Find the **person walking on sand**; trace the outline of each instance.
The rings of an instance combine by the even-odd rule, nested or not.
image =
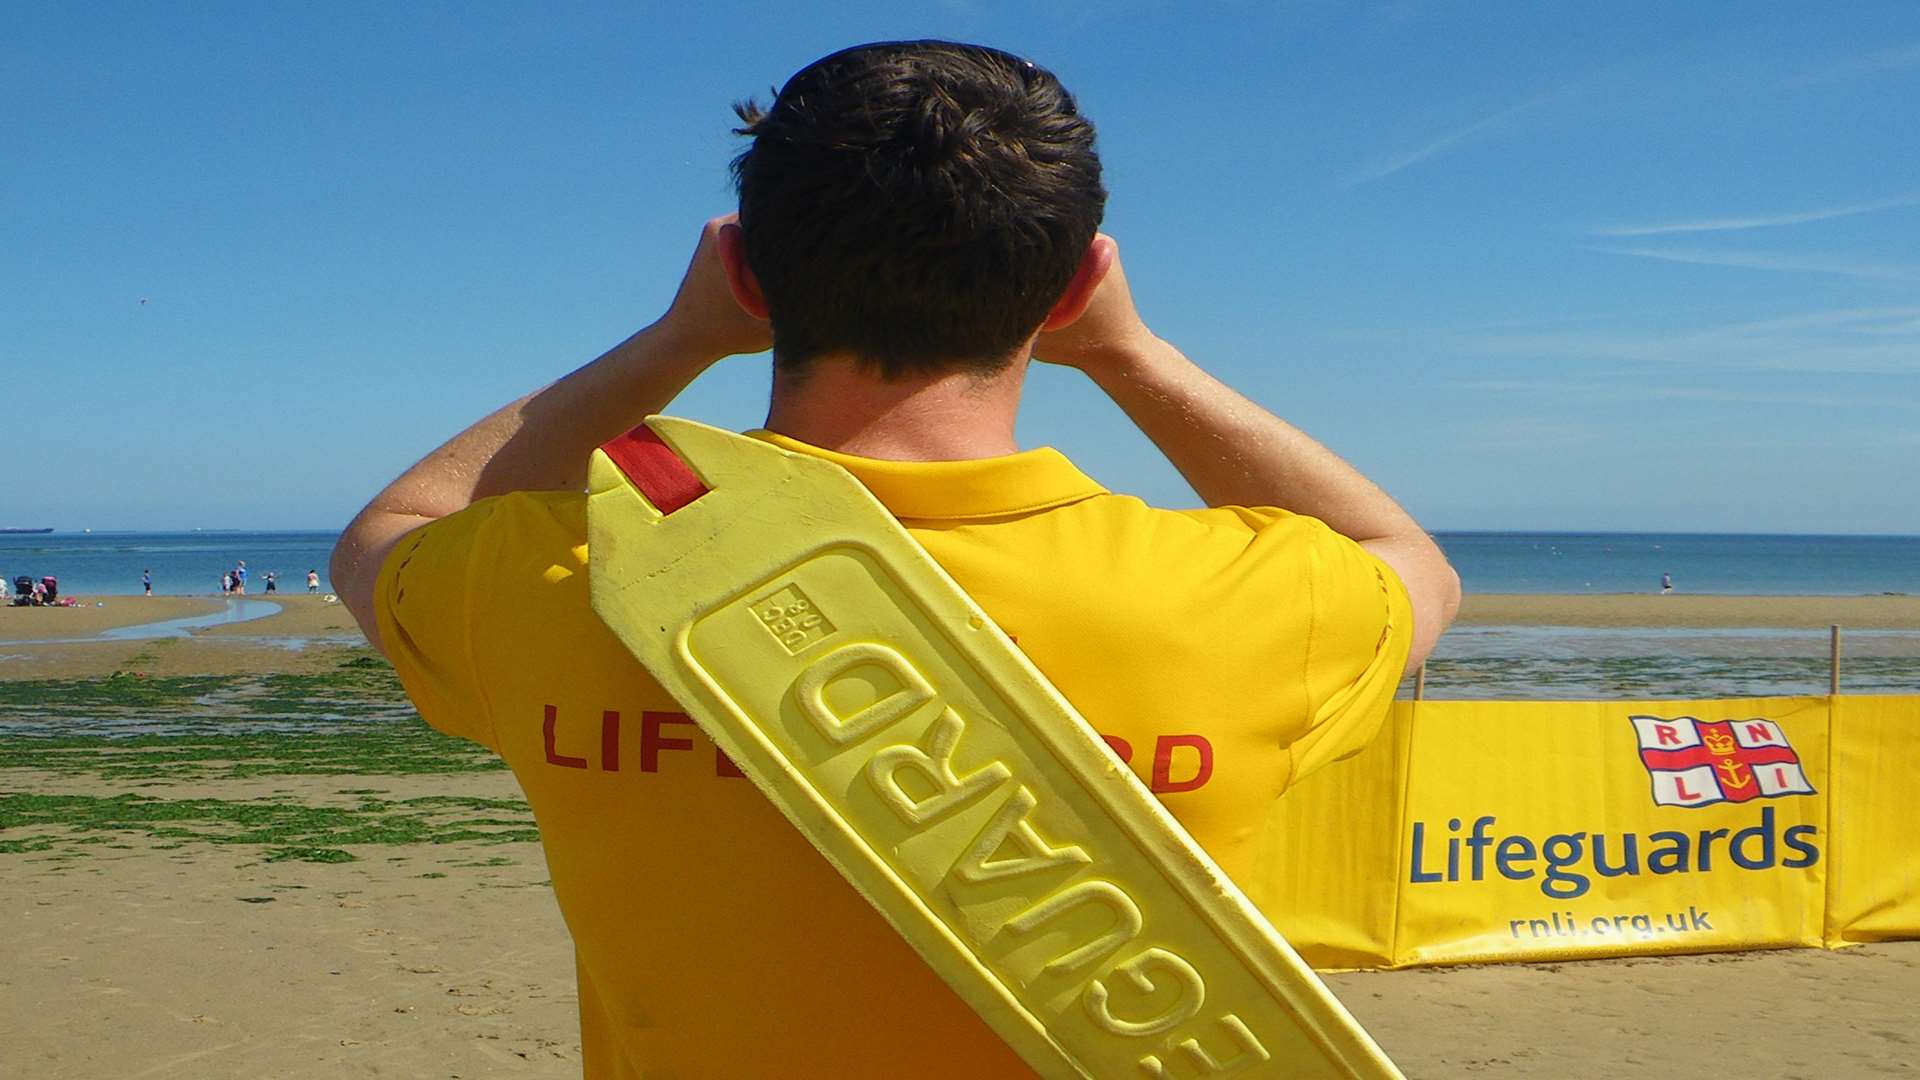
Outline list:
[[[314,594],[319,592],[319,577],[316,569],[310,569],[306,575],[306,591],[310,594]]]
[[[264,581],[265,583],[263,592],[268,593],[273,593],[277,592],[277,572],[269,570],[264,575]]]
[[[661,318],[592,362],[481,419],[399,476],[352,520],[335,548],[329,580],[430,724],[501,753],[536,812],[556,897],[574,941],[586,1077],[796,1075],[958,1077],[1027,1075],[1023,1063],[716,749],[589,607],[585,480],[590,452],[668,406],[697,375],[726,356],[772,350],[770,411],[758,439],[848,468],[1009,634],[1145,783],[1167,737],[1201,749],[1207,780],[1160,797],[1229,875],[1249,881],[1273,800],[1294,781],[1372,741],[1407,665],[1424,659],[1458,607],[1459,579],[1426,532],[1386,493],[1309,436],[1229,388],[1149,329],[1136,309],[1114,240],[1098,233],[1106,196],[1092,128],[1052,72],[1000,50],[947,42],[887,42],[836,52],[795,74],[767,108],[739,106],[749,146],[734,163],[740,213],[707,221],[675,298]],[[1208,508],[1166,510],[1106,490],[1055,450],[1018,448],[1014,423],[1033,357],[1081,372],[1123,411],[1192,484]],[[1029,415],[1035,429],[1065,432],[1070,417]]]
[[[1662,574],[1661,583],[1661,594],[1671,594],[1674,590],[1670,572]]]
[[[232,572],[228,571],[223,575],[222,584],[222,593],[232,594],[234,587],[234,578]]]
[[[244,596],[246,592],[246,584],[247,572],[245,560],[239,560],[233,573],[234,579],[234,590],[236,594]]]
[[[143,576],[142,574],[143,595],[149,597],[153,596],[152,589],[151,568],[143,570]]]

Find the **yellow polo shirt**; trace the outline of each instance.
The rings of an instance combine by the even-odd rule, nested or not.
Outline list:
[[[423,717],[438,729],[491,746],[512,766],[538,821],[557,899],[576,945],[582,1032],[588,1077],[995,1077],[1029,1075],[1020,1062],[721,754],[590,611],[584,494],[523,493],[487,499],[407,535],[386,563],[377,586],[377,613],[390,657]],[[904,463],[849,457],[761,431],[760,438],[849,468],[1008,633],[1231,876],[1248,872],[1271,803],[1300,775],[1363,746],[1378,729],[1403,670],[1413,623],[1405,591],[1391,569],[1317,520],[1274,509],[1161,510],[1103,489],[1051,448],[977,461]]]

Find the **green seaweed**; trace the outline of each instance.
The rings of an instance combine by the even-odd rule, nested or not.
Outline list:
[[[293,846],[275,848],[268,851],[263,857],[265,862],[300,861],[320,863],[340,863],[358,861],[358,857],[347,851],[338,848]]]
[[[101,794],[0,793],[0,854],[44,853],[43,859],[137,836],[162,849],[193,843],[261,845],[267,861],[343,862],[356,858],[350,845],[530,842],[539,839],[530,812],[522,799],[437,794],[396,800],[364,782],[373,777],[497,771],[507,766],[487,749],[433,730],[419,719],[386,662],[369,653],[349,657],[335,670],[321,673],[232,676],[150,677],[122,672],[96,679],[0,681],[0,767],[62,778],[98,778],[138,789],[137,793]],[[239,799],[168,797],[169,789],[223,780],[284,775],[352,776],[363,784],[334,790],[351,802],[318,805],[283,796]]]
[[[281,800],[167,799],[131,794],[106,796],[27,794],[0,794],[0,832],[36,827],[65,828],[65,839],[80,843],[100,842],[92,833],[138,833],[159,840],[272,845],[278,850],[381,844],[442,844],[469,841],[496,843],[537,841],[538,837],[530,812],[475,821],[452,807],[428,813],[398,812],[385,808],[320,806]]]

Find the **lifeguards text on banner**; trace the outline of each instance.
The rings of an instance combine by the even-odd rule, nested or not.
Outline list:
[[[1311,963],[1336,967],[1538,959],[1831,944],[1920,934],[1920,858],[1907,841],[1899,794],[1920,764],[1920,698],[1811,697],[1649,702],[1401,702],[1382,737],[1362,753],[1304,781],[1280,800],[1268,822],[1262,862],[1249,893]]]

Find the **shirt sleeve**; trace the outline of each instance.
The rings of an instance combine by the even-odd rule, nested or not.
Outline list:
[[[1304,682],[1304,696],[1289,695],[1285,734],[1290,784],[1326,764],[1359,751],[1373,739],[1390,709],[1410,650],[1413,626],[1411,601],[1396,572],[1356,542],[1313,517],[1273,508],[1230,506],[1182,513],[1215,529],[1247,537],[1236,563],[1242,569],[1224,575],[1229,593],[1208,597],[1207,620],[1240,628],[1236,632],[1300,662],[1287,664],[1288,676]],[[1277,596],[1286,611],[1271,615],[1242,604],[1271,604]],[[1264,640],[1254,627],[1267,627]]]
[[[469,631],[477,615],[474,568],[478,565],[494,503],[486,501],[423,526],[406,535],[388,556],[376,583],[375,604],[377,622],[390,661],[421,716],[436,729],[498,749],[492,717],[478,684]]]
[[[1294,782],[1322,766],[1359,751],[1373,739],[1390,709],[1409,654],[1413,630],[1412,605],[1404,584],[1394,570],[1356,542],[1321,525],[1319,538],[1308,550],[1312,607],[1306,671],[1312,719],[1308,730],[1290,749]]]

